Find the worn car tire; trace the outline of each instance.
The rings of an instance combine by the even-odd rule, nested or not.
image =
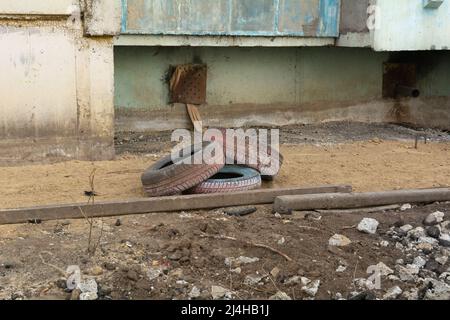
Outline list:
[[[267,144],[267,154],[271,159],[271,161],[275,161],[276,157],[278,157],[279,163],[278,167],[274,168],[267,164],[263,163],[260,158],[257,159],[257,163],[251,163],[249,160],[249,155],[252,153],[257,153],[257,150],[251,148],[247,145],[243,146],[236,146],[232,143],[227,143],[226,136],[226,129],[220,127],[221,134],[222,132],[222,137],[219,137],[215,140],[223,145],[223,151],[225,156],[228,154],[226,150],[231,150],[234,146],[234,152],[235,158],[233,159],[226,158],[226,164],[232,164],[230,163],[237,164],[238,162],[237,153],[238,151],[245,155],[245,161],[240,161],[239,165],[243,165],[254,169],[260,172],[262,180],[272,181],[279,172],[282,166],[284,159],[281,153],[280,153],[274,148]]]
[[[234,165],[226,165],[216,174],[207,180],[189,190],[188,193],[198,194],[213,193],[223,193],[258,189],[261,185],[261,176],[258,171],[251,168]]]
[[[187,156],[179,159],[176,163],[172,162],[171,155],[164,157],[151,166],[142,174],[141,179],[146,195],[150,197],[161,196],[165,196],[178,194],[195,186],[216,174],[224,165],[223,161],[219,164],[185,164],[180,161],[190,157],[195,157],[196,154],[204,151],[206,147],[210,146],[212,142],[205,142],[201,144],[191,145],[183,150],[189,152]]]

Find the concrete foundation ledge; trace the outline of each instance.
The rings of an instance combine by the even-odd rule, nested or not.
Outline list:
[[[0,140],[0,166],[10,166],[28,164],[35,162],[40,163],[46,163],[70,160],[88,160],[92,161],[101,160],[111,160],[115,157],[113,138],[98,138],[98,137],[81,140],[77,138],[59,137],[54,138],[38,138],[16,139],[4,139]]]
[[[237,104],[222,106],[213,106],[205,105],[198,107],[205,126],[237,127],[256,126],[281,126],[295,124],[305,124],[332,121],[341,121],[346,120],[364,122],[389,122],[394,121],[391,111],[395,103],[378,101],[364,102],[323,102],[305,103],[300,105],[272,104],[263,105],[249,104]],[[174,104],[164,108],[150,110],[134,108],[116,108],[116,131],[147,131],[172,130],[178,128],[190,128],[191,124],[185,106],[181,104]]]
[[[199,107],[204,126],[227,127],[266,126],[280,126],[296,124],[306,124],[337,121],[378,122],[402,122],[431,128],[450,129],[450,98],[446,97],[436,98],[406,99],[399,101],[394,100],[348,101],[319,101],[296,105],[280,104],[237,104],[222,106],[214,106],[204,105]],[[154,131],[171,130],[179,128],[191,128],[191,123],[184,104],[176,104],[154,109],[116,107],[116,131]]]

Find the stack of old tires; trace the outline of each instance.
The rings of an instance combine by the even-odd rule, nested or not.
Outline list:
[[[174,195],[183,193],[194,194],[235,192],[260,188],[263,180],[273,180],[282,164],[282,156],[273,148],[266,145],[267,155],[264,160],[260,159],[258,151],[246,145],[241,147],[233,145],[234,153],[226,152],[231,147],[221,138],[214,141],[207,141],[189,146],[183,149],[179,158],[174,159],[171,154],[164,157],[151,166],[143,173],[141,178],[145,193],[149,197]],[[202,160],[202,154],[209,153],[218,146],[223,149],[223,157],[222,161],[209,162]],[[234,159],[226,158],[228,154],[234,154]],[[273,166],[275,161],[280,165]],[[257,161],[251,161],[255,157]]]

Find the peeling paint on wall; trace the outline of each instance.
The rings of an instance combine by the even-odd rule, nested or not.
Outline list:
[[[123,11],[122,16],[122,33],[127,34],[200,35],[256,36],[300,36],[323,37],[337,37],[340,12],[340,0],[237,0],[218,0],[214,1],[194,0],[122,0]]]

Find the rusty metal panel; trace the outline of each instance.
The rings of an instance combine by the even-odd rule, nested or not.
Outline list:
[[[187,64],[183,65],[179,65],[175,67],[170,82],[170,98],[172,103],[198,104],[202,104],[206,103],[207,68],[207,66],[203,64]]]
[[[122,34],[129,34],[190,35],[258,36],[297,36],[320,37],[337,37],[340,11],[340,0],[216,0],[212,1],[196,0],[122,0]]]

